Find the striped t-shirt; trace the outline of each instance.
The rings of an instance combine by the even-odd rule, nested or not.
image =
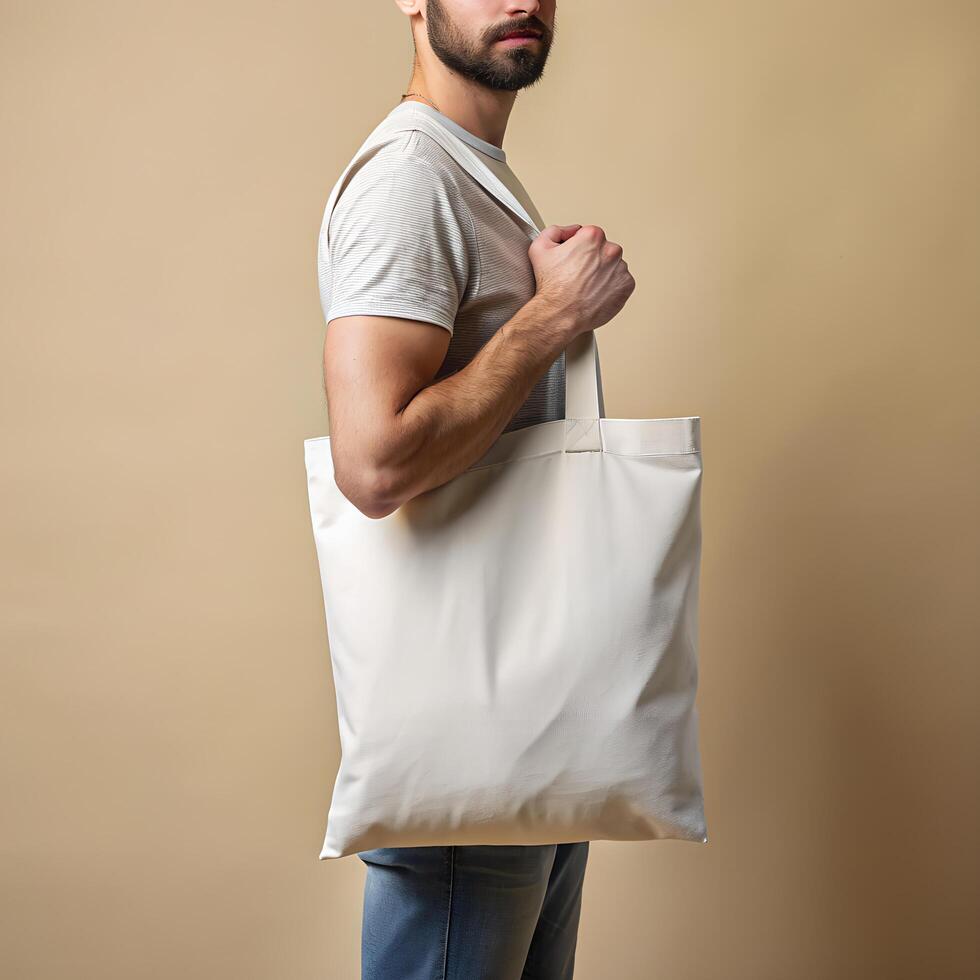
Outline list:
[[[398,133],[354,173],[336,202],[329,222],[329,249],[321,233],[318,263],[321,303],[326,321],[348,315],[376,315],[416,319],[441,326],[453,335],[435,381],[462,368],[500,327],[535,295],[535,281],[528,254],[530,239],[516,217],[424,131],[414,130]],[[527,210],[540,229],[544,224],[527,194],[507,164],[505,151],[479,138],[425,103],[401,102],[390,113],[426,113],[474,149]],[[530,391],[529,396],[504,428],[503,432],[564,417],[564,351]]]

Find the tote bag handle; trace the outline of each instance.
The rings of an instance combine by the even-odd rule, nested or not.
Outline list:
[[[598,420],[605,417],[598,347],[593,329],[576,336],[565,349],[565,440],[564,447],[566,452],[601,451],[601,427]]]

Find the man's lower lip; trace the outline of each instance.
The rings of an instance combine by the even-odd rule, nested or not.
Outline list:
[[[503,44],[509,46],[540,40],[540,38],[536,36],[518,36],[516,37],[508,37],[500,40],[495,43]]]

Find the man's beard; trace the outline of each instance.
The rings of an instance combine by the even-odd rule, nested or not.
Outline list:
[[[447,67],[489,89],[514,91],[525,88],[537,82],[542,76],[553,38],[553,32],[535,18],[532,25],[543,33],[539,42],[494,51],[493,41],[499,40],[501,27],[495,28],[490,39],[468,40],[456,26],[440,0],[428,0],[426,24],[428,40],[433,51]],[[520,28],[508,25],[507,31]],[[533,21],[525,21],[525,26],[530,26]]]

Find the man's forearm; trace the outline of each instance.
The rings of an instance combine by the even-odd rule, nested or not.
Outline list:
[[[569,313],[554,306],[538,293],[495,333],[463,368],[420,390],[399,414],[390,431],[390,448],[384,469],[383,492],[388,512],[426,490],[442,485],[469,467],[488,450],[574,335]]]

